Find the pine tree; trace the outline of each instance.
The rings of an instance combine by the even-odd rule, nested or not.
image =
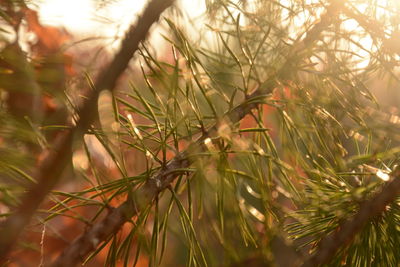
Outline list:
[[[34,11],[22,1],[0,1],[3,39],[0,62],[0,121],[0,206],[2,221],[0,227],[0,258],[3,263],[14,263],[16,251],[32,245],[45,266],[73,266],[83,263],[96,265],[96,255],[106,252],[105,266],[133,266],[145,260],[151,266],[395,266],[400,264],[399,206],[400,172],[397,161],[400,152],[398,130],[400,121],[397,106],[399,82],[399,3],[395,0],[378,1],[366,0],[275,1],[271,0],[206,0],[206,12],[199,18],[192,18],[173,0],[150,0],[142,14],[127,32],[120,49],[99,73],[81,73],[81,82],[69,78],[65,69],[68,59],[60,44],[46,37],[51,29],[40,24]],[[57,233],[57,225],[64,216],[84,225],[74,241],[70,240],[53,260],[46,242]],[[18,33],[23,28],[37,35],[39,41],[28,51],[22,50],[19,39],[9,39],[8,32]],[[162,26],[167,56],[161,55],[157,46],[146,40],[151,26],[156,23]],[[41,233],[41,244],[28,245],[29,232]],[[120,77],[133,60],[132,77]],[[78,190],[67,190],[69,184],[79,184]]]

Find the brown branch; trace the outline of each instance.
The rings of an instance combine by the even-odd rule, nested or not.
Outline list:
[[[351,243],[354,238],[372,218],[380,215],[385,211],[387,206],[394,201],[400,195],[400,167],[398,167],[391,173],[392,181],[386,184],[379,193],[378,193],[372,198],[364,202],[357,213],[352,218],[341,224],[338,228],[338,230],[330,234],[321,240],[316,251],[303,263],[302,267],[320,266],[327,263],[334,257],[338,250],[344,248]]]
[[[117,233],[124,223],[130,220],[133,216],[137,215],[139,211],[145,209],[147,205],[151,205],[156,196],[167,187],[174,180],[177,175],[176,169],[188,167],[190,164],[189,160],[183,158],[185,153],[181,153],[167,164],[165,168],[149,179],[148,179],[146,183],[136,191],[134,199],[128,197],[126,201],[118,207],[114,209],[101,221],[95,224],[66,248],[63,252],[50,266],[55,267],[67,267],[74,266],[83,261],[89,254],[95,250],[100,243],[106,241],[113,235]]]
[[[218,122],[196,141],[190,145],[186,151],[180,153],[163,168],[148,179],[144,185],[136,190],[134,194],[134,200],[129,195],[126,201],[107,215],[105,219],[95,224],[69,245],[51,266],[55,267],[72,266],[85,259],[89,253],[93,252],[100,243],[104,242],[117,233],[122,225],[126,222],[130,220],[132,216],[138,215],[140,211],[152,204],[159,194],[167,188],[175,179],[180,174],[176,170],[189,167],[193,161],[190,158],[191,153],[200,149],[204,146],[204,140],[209,137],[218,137]],[[254,109],[258,107],[260,102],[251,100],[270,94],[277,85],[278,78],[283,78],[287,69],[286,67],[298,58],[297,52],[303,51],[317,39],[325,28],[330,25],[332,18],[340,9],[342,1],[331,1],[334,3],[326,9],[327,11],[308,33],[305,38],[301,41],[293,48],[293,53],[288,58],[286,62],[278,73],[273,78],[269,79],[250,95],[246,97],[246,100],[226,114],[224,118],[233,123],[239,122],[242,119]]]
[[[126,35],[121,45],[121,48],[112,61],[100,74],[95,84],[95,89],[81,110],[79,110],[79,120],[76,126],[60,134],[54,144],[54,148],[42,162],[34,176],[38,182],[22,199],[21,204],[13,214],[1,225],[0,234],[0,264],[6,261],[6,258],[22,231],[29,222],[40,204],[58,181],[63,171],[72,155],[72,143],[74,138],[80,138],[88,128],[96,117],[97,111],[97,102],[98,96],[101,91],[106,89],[113,90],[119,77],[127,67],[130,60],[140,44],[146,37],[152,24],[156,22],[163,11],[170,6],[175,0],[152,0],[147,6],[137,24],[132,26]],[[116,220],[117,217],[109,217],[108,220]]]

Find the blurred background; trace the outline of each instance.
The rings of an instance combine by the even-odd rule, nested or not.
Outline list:
[[[86,266],[160,265],[165,266],[202,266],[204,257],[214,266],[289,266],[302,254],[311,251],[326,229],[331,230],[346,216],[356,209],[358,200],[374,191],[375,185],[380,185],[388,173],[394,168],[399,146],[399,118],[400,1],[346,1],[353,15],[335,13],[321,38],[301,50],[297,47],[327,9],[328,1],[252,0],[233,1],[181,0],[165,12],[159,23],[155,25],[118,82],[116,90],[102,92],[98,101],[99,118],[81,140],[74,141],[73,154],[61,181],[40,208],[13,252],[8,266],[45,266],[56,258],[63,249],[95,222],[107,216],[108,209],[122,203],[131,190],[192,143],[217,120],[219,138],[205,142],[203,151],[194,151],[195,165],[184,170],[173,186],[177,196],[167,191],[151,210],[125,224],[120,232],[96,251]],[[85,100],[98,73],[114,56],[127,29],[137,21],[147,2],[143,0],[127,1],[74,0],[14,1],[1,0],[0,98],[0,220],[4,220],[20,202],[20,196],[35,182],[32,176],[59,133],[77,120],[77,109]],[[220,121],[224,114],[246,100],[246,96],[258,89],[274,74],[281,79],[266,98],[254,100],[260,105],[239,122]],[[304,226],[304,231],[296,232],[299,225]],[[300,51],[297,58],[292,51]]]

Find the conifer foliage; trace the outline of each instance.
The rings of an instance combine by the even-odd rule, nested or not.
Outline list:
[[[400,216],[399,117],[400,5],[397,0],[203,0],[204,14],[195,18],[184,10],[181,0],[149,0],[141,15],[133,21],[118,49],[97,72],[80,61],[79,50],[68,49],[80,44],[65,30],[40,24],[33,1],[3,0],[0,4],[1,29],[0,75],[0,263],[30,266],[206,266],[394,266],[400,265]],[[155,44],[147,38],[159,34],[164,41]],[[96,1],[100,10],[111,1]],[[27,38],[28,34],[35,36],[34,42]]]

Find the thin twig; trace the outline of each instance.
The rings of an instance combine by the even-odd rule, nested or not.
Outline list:
[[[136,190],[134,200],[130,197],[122,204],[107,215],[105,219],[95,224],[68,246],[58,258],[51,266],[55,267],[68,266],[73,266],[86,258],[89,253],[94,251],[98,244],[107,240],[113,235],[117,233],[122,225],[154,202],[158,195],[168,187],[175,179],[179,175],[175,170],[189,167],[192,162],[190,158],[191,152],[201,149],[204,145],[204,140],[209,137],[216,137],[218,132],[218,122],[196,141],[190,145],[186,151],[180,153],[163,168],[146,181],[144,185]],[[294,60],[298,60],[298,52],[305,50],[309,46],[318,39],[321,33],[326,27],[330,25],[332,18],[341,6],[340,1],[331,1],[335,3],[328,7],[327,11],[315,25],[307,34],[303,40],[298,42],[293,49],[294,51],[288,58],[286,62],[278,73],[273,78],[269,79],[250,95],[246,97],[246,100],[241,104],[237,106],[225,115],[225,119],[233,123],[238,122],[253,110],[259,106],[259,102],[250,100],[269,95],[278,84],[277,79],[283,77],[287,67],[291,64],[295,64]]]
[[[79,120],[75,127],[60,134],[54,144],[54,148],[42,162],[34,176],[38,182],[22,199],[21,204],[13,214],[1,225],[0,234],[0,264],[6,261],[6,258],[22,231],[29,222],[42,201],[59,180],[62,173],[72,155],[72,143],[75,138],[80,139],[84,133],[92,123],[96,116],[97,112],[97,102],[98,96],[101,91],[106,89],[113,90],[119,77],[127,67],[133,55],[137,50],[139,45],[146,37],[152,24],[158,21],[160,14],[174,2],[174,0],[152,0],[147,6],[137,24],[132,26],[126,36],[121,45],[121,49],[115,56],[112,61],[100,74],[95,84],[95,88],[88,100],[79,111]],[[110,220],[114,220],[111,216]]]
[[[316,251],[303,263],[302,267],[308,267],[319,266],[328,263],[337,252],[340,249],[342,249],[349,245],[354,238],[372,218],[381,215],[386,210],[387,206],[395,200],[400,195],[400,167],[398,167],[391,173],[392,181],[386,184],[379,193],[378,193],[372,198],[362,203],[362,204],[358,212],[350,219],[341,224],[336,230],[321,240]]]

